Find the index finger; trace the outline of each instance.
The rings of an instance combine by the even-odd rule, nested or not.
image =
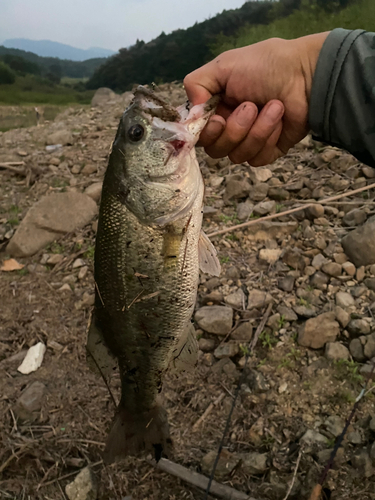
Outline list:
[[[222,92],[222,87],[215,74],[214,66],[213,68],[214,60],[198,69],[187,75],[184,80],[184,86],[188,97],[192,104],[195,105],[206,102],[213,95]]]

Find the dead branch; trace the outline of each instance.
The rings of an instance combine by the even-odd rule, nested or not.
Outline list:
[[[188,483],[203,490],[206,490],[209,480],[208,478],[194,471],[188,469],[167,459],[161,458],[159,462],[155,464],[155,461],[148,460],[146,461],[158,469],[179,478]],[[255,500],[244,493],[225,485],[223,485],[213,480],[209,492],[216,496],[228,500]]]
[[[53,484],[61,480],[66,479],[75,475],[78,475],[81,471],[82,469],[75,471],[56,478],[50,481],[40,484],[40,488]],[[101,460],[90,465],[89,463],[91,469],[92,468],[103,463],[103,461]]]
[[[289,487],[287,492],[286,495],[283,500],[287,500],[293,488],[295,481],[301,458],[303,453],[303,445],[300,449],[296,464],[292,479],[292,480]]]
[[[314,205],[319,204],[324,204],[365,191],[370,189],[375,188],[375,183],[374,183],[367,186],[351,191],[346,192],[339,195],[326,198],[322,200],[318,200],[315,202],[309,202],[301,206],[288,210],[267,216],[256,219],[241,224],[235,225],[206,235],[209,237],[209,238],[247,227],[269,220],[270,220],[301,211]]]
[[[216,401],[211,402],[207,408],[201,416],[195,423],[192,428],[192,431],[195,432],[203,421],[205,420],[215,406],[216,406],[224,399],[225,395],[226,394],[222,393],[214,400]]]
[[[25,165],[25,163],[24,161],[20,161],[18,162],[0,162],[0,168],[9,169],[11,169],[12,171],[12,167],[23,166]]]
[[[273,305],[272,301],[268,306],[266,311],[261,321],[258,326],[250,345],[250,352],[253,352],[254,350],[260,335],[262,332],[271,312]]]

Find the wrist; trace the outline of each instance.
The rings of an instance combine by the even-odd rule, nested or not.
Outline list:
[[[305,80],[305,90],[308,104],[310,100],[313,79],[320,52],[324,43],[330,32],[320,33],[306,36],[295,40],[297,52],[299,55],[301,65],[301,69]]]

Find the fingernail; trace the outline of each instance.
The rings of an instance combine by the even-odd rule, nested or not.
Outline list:
[[[282,114],[283,112],[283,108],[281,104],[279,103],[273,102],[275,103],[270,104],[266,112],[266,116],[269,120],[274,121],[278,120]]]
[[[208,137],[213,138],[219,136],[225,126],[219,121],[214,120],[210,120],[206,126],[205,129],[205,133]]]
[[[252,123],[255,119],[257,112],[254,106],[249,105],[247,104],[243,104],[245,105],[241,106],[237,114],[236,119],[237,123],[241,126],[246,127],[252,124]]]

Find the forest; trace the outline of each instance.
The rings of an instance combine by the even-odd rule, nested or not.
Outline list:
[[[184,30],[176,30],[169,34],[161,33],[159,37],[147,43],[139,39],[132,47],[120,49],[119,53],[107,59],[105,63],[97,68],[87,84],[88,88],[93,89],[104,86],[120,92],[131,89],[133,85],[137,83],[147,84],[154,82],[158,84],[175,80],[182,80],[186,74],[212,59],[214,55],[229,45],[238,47],[237,38],[253,29],[260,30],[266,39],[267,33],[271,33],[274,26],[298,12],[300,16],[298,20],[299,30],[304,34],[312,33],[316,26],[312,21],[315,16],[319,19],[327,17],[332,19],[333,24],[338,11],[353,3],[362,3],[354,0],[282,0],[278,1],[247,1],[240,9],[226,10],[212,18],[204,21]],[[280,36],[275,33],[270,36]],[[289,37],[294,36],[291,32]]]

